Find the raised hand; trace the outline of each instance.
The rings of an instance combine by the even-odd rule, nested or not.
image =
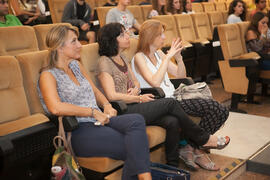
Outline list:
[[[174,56],[176,55],[180,55],[181,52],[183,48],[182,44],[182,40],[181,42],[180,38],[176,38],[178,39],[174,39],[172,42],[170,50],[167,52],[168,59],[170,59]]]

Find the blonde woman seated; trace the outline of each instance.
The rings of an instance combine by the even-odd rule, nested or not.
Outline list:
[[[79,123],[79,128],[73,131],[71,141],[75,154],[80,157],[108,157],[125,161],[123,170],[122,179],[127,180],[151,180],[148,142],[145,127],[145,122],[142,116],[138,114],[133,114],[118,116],[116,111],[101,92],[97,89],[80,62],[76,60],[80,58],[81,45],[78,40],[78,35],[76,31],[66,26],[56,26],[51,29],[47,35],[46,43],[49,48],[49,61],[48,65],[41,73],[38,85],[38,90],[42,105],[46,113],[58,116],[75,116]],[[104,108],[103,112],[99,109],[98,105]],[[95,125],[98,121],[101,125],[99,126]]]
[[[165,38],[164,32],[165,26],[160,21],[154,20],[148,20],[143,23],[139,32],[138,51],[132,61],[132,69],[142,88],[153,87],[161,87],[165,93],[166,97],[173,97],[175,89],[168,77],[168,72],[178,78],[186,78],[186,70],[181,55],[181,51],[175,52],[175,50],[182,46],[180,39],[177,39],[172,42],[171,48],[166,55],[160,49],[163,45]],[[211,99],[190,99],[186,100],[178,101],[181,106],[186,113],[192,116],[202,117],[199,126],[210,134],[214,134],[224,123],[227,120],[229,113],[228,109],[224,107],[217,102]],[[186,160],[189,156],[194,154],[195,159],[195,163],[202,165],[199,161],[208,161],[209,163],[202,167],[209,170],[218,170],[218,167],[214,165],[203,151],[197,149],[193,149],[190,145],[188,145],[181,149],[180,150],[180,158]],[[171,62],[172,56],[176,59],[177,65]]]
[[[97,75],[102,88],[107,98],[112,101],[119,100],[126,102],[128,107],[127,113],[138,113],[144,116],[147,125],[153,125],[160,126],[166,129],[165,151],[166,155],[167,164],[175,166],[178,166],[179,156],[178,152],[179,134],[179,128],[181,128],[184,135],[188,140],[193,142],[197,146],[204,146],[200,148],[205,148],[205,146],[220,149],[225,147],[229,142],[229,138],[224,138],[222,141],[222,146],[218,145],[219,139],[215,136],[211,135],[196,124],[186,115],[177,101],[172,98],[165,98],[154,100],[154,96],[151,94],[140,94],[140,85],[133,73],[127,59],[123,56],[122,52],[130,46],[129,35],[122,24],[117,23],[112,23],[106,25],[101,28],[98,37],[100,59],[98,64]],[[181,47],[175,47],[172,51],[173,54],[181,50]]]

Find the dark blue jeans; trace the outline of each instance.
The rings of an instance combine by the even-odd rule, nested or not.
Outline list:
[[[78,129],[72,132],[72,146],[76,155],[80,157],[107,157],[119,160],[125,161],[123,170],[122,179],[125,180],[130,180],[137,179],[137,174],[148,172],[150,172],[149,148],[148,143],[145,126],[145,120],[141,115],[137,114],[130,114],[126,115],[123,115],[110,118],[110,123],[104,126],[95,126],[94,123],[80,123]]]

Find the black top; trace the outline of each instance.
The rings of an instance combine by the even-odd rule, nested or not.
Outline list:
[[[79,19],[83,19],[85,14],[86,6],[85,2],[83,5],[81,5],[77,3],[77,18]]]

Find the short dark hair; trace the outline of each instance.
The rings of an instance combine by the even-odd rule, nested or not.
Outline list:
[[[246,3],[244,1],[240,0],[233,0],[230,4],[229,8],[228,15],[233,14],[234,14],[234,9],[237,5],[238,3],[242,3],[243,5],[243,12],[240,16],[241,20],[244,21],[246,20],[246,11],[247,13]]]
[[[118,45],[117,38],[124,30],[125,29],[123,25],[119,23],[110,23],[108,24],[107,24],[100,29],[98,35],[99,53],[100,56],[104,56],[103,55],[108,57],[115,56],[118,54]]]
[[[258,4],[260,0],[255,0],[255,4]]]

